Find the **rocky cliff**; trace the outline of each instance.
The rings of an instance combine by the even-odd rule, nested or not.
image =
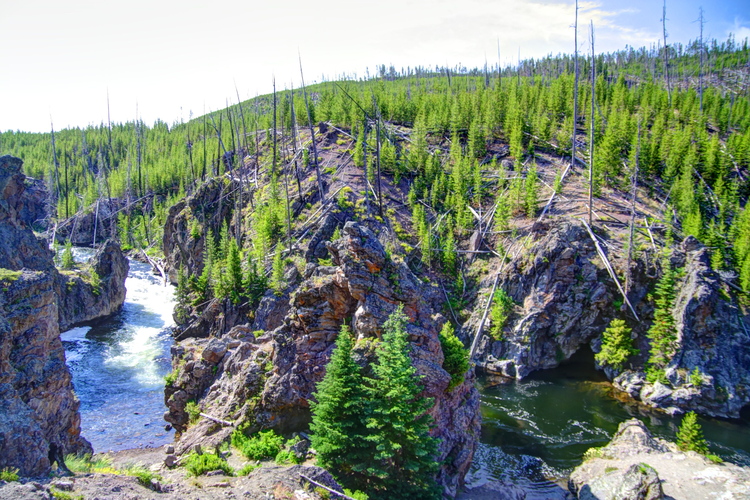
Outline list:
[[[750,402],[750,330],[747,313],[733,293],[731,286],[711,268],[709,250],[690,237],[672,250],[670,266],[679,271],[673,315],[677,325],[675,353],[666,369],[668,384],[647,382],[645,373],[650,347],[647,333],[653,319],[654,303],[650,295],[661,273],[658,255],[646,249],[633,263],[629,299],[639,317],[638,322],[623,304],[622,297],[581,220],[560,218],[553,220],[530,237],[525,248],[503,266],[497,263],[498,284],[514,301],[513,310],[499,340],[489,336],[486,324],[477,349],[477,365],[490,373],[520,379],[537,370],[555,367],[580,349],[590,347],[595,353],[601,349],[601,334],[614,317],[624,318],[632,329],[634,344],[641,354],[631,357],[622,373],[607,367],[605,371],[617,388],[649,405],[672,412],[694,410],[710,415],[737,418],[742,408]],[[483,281],[473,313],[462,332],[467,342],[473,339],[495,276],[491,273]],[[610,249],[607,256],[622,279],[624,275],[625,255]],[[616,249],[612,234],[601,232],[598,237]]]
[[[317,383],[322,379],[341,325],[348,320],[359,339],[356,351],[362,358],[373,358],[372,340],[380,338],[383,321],[401,304],[411,321],[407,327],[412,345],[412,359],[424,385],[424,395],[435,402],[430,412],[435,422],[434,435],[441,439],[438,461],[442,464],[439,480],[449,494],[454,495],[470,465],[480,432],[478,391],[473,387],[473,374],[467,374],[463,383],[449,391],[450,376],[442,367],[443,355],[437,335],[444,320],[438,312],[443,301],[439,288],[422,283],[404,264],[390,259],[375,234],[363,225],[351,222],[344,226],[341,239],[327,244],[333,266],[308,263],[304,273],[304,280],[291,294],[288,311],[280,324],[266,323],[274,330],[253,332],[249,324],[233,326],[224,336],[205,339],[188,339],[173,347],[173,361],[176,377],[165,393],[169,411],[166,417],[181,433],[177,451],[187,450],[196,443],[214,445],[227,438],[233,427],[226,427],[212,419],[201,418],[191,426],[185,408],[188,401],[195,400],[205,414],[238,425],[248,421],[251,429],[274,428],[282,432],[305,429],[310,420],[309,401]]]
[[[25,206],[35,199],[25,195],[25,177],[21,172],[22,160],[4,155],[0,160],[0,275],[0,432],[0,467],[16,467],[22,475],[43,475],[50,470],[50,455],[90,452],[92,447],[80,435],[80,416],[59,334],[60,326],[93,319],[103,314],[108,314],[120,307],[124,298],[124,280],[128,264],[115,244],[106,245],[97,256],[94,266],[101,280],[97,287],[77,276],[62,274],[55,268],[52,253],[43,239],[38,239],[26,224],[24,215],[36,211]],[[67,308],[77,308],[78,312],[69,312]]]

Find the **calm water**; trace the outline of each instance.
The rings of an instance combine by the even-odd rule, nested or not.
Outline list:
[[[593,355],[589,352],[556,369],[539,373],[526,380],[505,385],[493,385],[488,378],[480,379],[482,396],[482,437],[467,484],[479,485],[491,479],[528,482],[541,485],[549,480],[562,481],[580,461],[587,448],[605,445],[617,429],[619,423],[633,417],[639,418],[659,437],[674,440],[681,417],[675,418],[616,399],[615,392],[602,374],[593,368]],[[731,421],[707,418],[699,418],[711,450],[726,460],[750,466],[750,417],[741,420]]]
[[[174,433],[163,430],[166,423],[162,417],[166,409],[163,401],[164,377],[171,369],[170,348],[173,340],[169,330],[172,325],[173,287],[164,287],[160,279],[152,274],[149,265],[130,260],[130,273],[126,281],[127,292],[123,309],[113,317],[92,327],[75,328],[61,334],[76,393],[81,402],[82,435],[92,443],[96,452],[112,451],[147,446],[158,446],[172,441]],[[85,249],[76,249],[74,255],[77,261],[84,261],[92,252]]]

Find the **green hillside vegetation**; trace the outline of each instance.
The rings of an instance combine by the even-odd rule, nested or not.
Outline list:
[[[225,176],[227,202],[234,207],[224,229],[207,238],[202,275],[183,277],[182,298],[198,305],[215,296],[229,298],[236,303],[255,300],[269,287],[282,294],[284,270],[295,257],[286,250],[304,234],[321,203],[319,191],[360,218],[374,217],[390,226],[399,241],[391,250],[414,265],[441,272],[446,279],[452,307],[460,313],[470,277],[462,251],[474,230],[499,236],[494,250],[498,255],[533,223],[552,191],[570,190],[581,201],[586,184],[591,108],[591,69],[595,69],[593,193],[598,201],[629,197],[636,163],[639,196],[654,200],[644,224],[681,237],[692,235],[712,248],[714,269],[736,273],[736,286],[750,291],[750,214],[745,206],[750,189],[750,105],[747,82],[750,49],[731,40],[668,46],[671,87],[666,89],[660,50],[630,49],[579,60],[577,131],[578,159],[569,179],[562,179],[570,160],[573,129],[574,58],[564,55],[524,61],[516,68],[491,69],[441,68],[378,68],[378,75],[368,80],[329,82],[263,96],[179,124],[109,123],[45,134],[7,132],[0,134],[0,151],[22,157],[27,175],[47,179],[58,220],[90,208],[98,198],[121,198],[129,201],[118,217],[121,239],[126,247],[159,246],[167,209],[210,177]],[[191,231],[197,239],[207,233],[202,216],[196,214]],[[571,215],[587,210],[581,202],[570,211]]]

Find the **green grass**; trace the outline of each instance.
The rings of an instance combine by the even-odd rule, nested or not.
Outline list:
[[[161,476],[141,465],[129,464],[122,470],[122,474],[135,477],[142,486],[152,489],[154,481],[162,481],[163,479]]]
[[[21,275],[23,271],[15,271],[4,268],[0,268],[0,281],[4,281],[13,282],[17,280]]]
[[[249,475],[251,472],[261,467],[261,465],[259,464],[247,463],[249,464],[245,464],[237,473],[237,476],[241,476],[240,477]]]
[[[206,453],[199,455],[195,453],[191,453],[183,462],[184,465],[190,476],[199,476],[211,471],[218,470],[224,471],[226,475],[233,476],[234,474],[234,469],[222,458],[214,454]]]
[[[18,475],[19,469],[6,467],[0,470],[0,481],[4,481],[9,482],[18,481],[19,477]]]
[[[70,454],[65,456],[65,464],[71,472],[78,473],[89,473],[93,472],[108,473],[117,473],[116,469],[112,469],[111,460],[107,455],[101,455],[94,457],[90,454],[80,455]]]

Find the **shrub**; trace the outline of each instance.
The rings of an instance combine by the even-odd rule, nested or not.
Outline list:
[[[191,425],[197,422],[200,416],[200,408],[198,404],[197,404],[195,400],[189,400],[185,407],[186,414],[187,412],[189,416],[189,421]]]
[[[595,359],[601,366],[609,365],[618,371],[622,369],[625,363],[629,357],[638,353],[638,350],[633,347],[633,342],[631,336],[631,329],[627,327],[625,321],[620,319],[613,319],[608,328],[602,333],[602,343],[600,352],[595,354]]]
[[[469,355],[463,344],[454,333],[454,329],[450,323],[445,323],[439,335],[440,342],[444,357],[443,368],[451,375],[451,379],[448,389],[449,391],[463,382],[465,374],[469,368]]]
[[[253,471],[262,466],[258,465],[260,464],[256,464],[248,463],[249,464],[245,464],[237,473],[237,476],[246,476],[248,475]]]
[[[683,451],[694,451],[703,455],[708,455],[709,451],[708,444],[703,435],[702,429],[697,420],[697,414],[690,410],[683,418],[676,436],[678,448]]]
[[[230,476],[234,475],[234,471],[230,465],[226,461],[226,460],[214,454],[206,453],[199,455],[195,453],[191,453],[183,462],[190,476],[198,476],[214,470],[222,470],[225,474]]]
[[[278,455],[282,448],[283,444],[283,438],[275,433],[274,430],[262,431],[250,437],[246,436],[242,430],[238,429],[232,433],[231,441],[232,445],[236,448],[249,460],[258,460],[274,458]]]
[[[72,244],[70,240],[67,240],[65,244],[64,250],[61,257],[61,265],[63,269],[72,269],[75,263],[73,258],[72,249]]]
[[[275,462],[279,465],[294,464],[298,464],[302,463],[305,459],[300,458],[291,450],[282,450],[278,452],[275,458]]]
[[[19,477],[18,475],[19,469],[15,468],[9,468],[7,467],[0,470],[0,481],[4,481],[9,482],[18,481]]]
[[[139,483],[143,486],[152,489],[154,485],[154,481],[161,481],[162,477],[141,465],[129,465],[122,471],[125,475],[136,477]]]
[[[490,314],[491,322],[492,326],[490,332],[492,337],[496,340],[502,340],[503,334],[503,328],[512,310],[513,304],[512,298],[502,288],[498,288],[495,293],[494,300]]]

